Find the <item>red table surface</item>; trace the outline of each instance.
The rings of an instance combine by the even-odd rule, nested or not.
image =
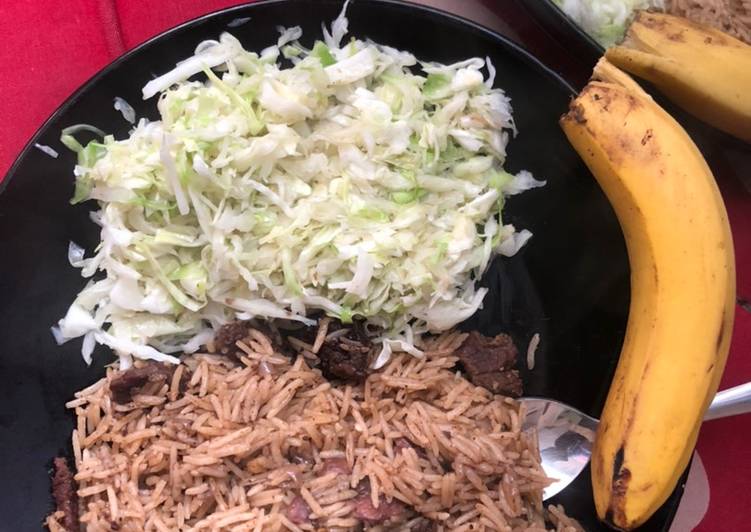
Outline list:
[[[0,33],[3,37],[3,46],[0,50],[0,176],[4,176],[14,159],[39,126],[77,87],[120,54],[164,30],[202,14],[242,2],[235,0],[184,0],[172,2],[157,2],[142,0],[4,0],[0,9]],[[707,422],[701,429],[698,448],[708,479],[710,496],[709,509],[700,524],[693,529],[698,532],[749,530],[745,510],[751,506],[751,441],[751,415]],[[726,202],[735,241],[739,295],[751,295],[751,193],[737,179],[718,180]],[[751,361],[747,355],[751,346],[751,314],[738,306],[730,358],[722,384],[723,388],[751,381]],[[540,30],[531,22],[512,27],[504,26],[503,19],[514,11],[507,0],[495,3],[486,0],[485,7],[491,7],[500,18],[495,22],[511,36],[529,46],[524,37]],[[552,63],[561,57],[562,51],[553,44],[537,42],[533,50]]]

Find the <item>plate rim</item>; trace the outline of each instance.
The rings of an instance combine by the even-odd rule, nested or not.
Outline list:
[[[563,23],[571,29],[580,38],[588,44],[592,49],[600,54],[604,53],[605,48],[590,35],[558,6],[553,0],[538,0],[556,12],[557,16],[561,18]]]

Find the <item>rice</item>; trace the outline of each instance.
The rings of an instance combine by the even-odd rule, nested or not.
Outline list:
[[[751,0],[666,0],[666,11],[672,14],[682,16],[694,21],[712,26],[745,42],[751,44]]]
[[[526,356],[527,367],[530,371],[534,369],[535,365],[535,358],[536,352],[540,342],[540,333],[535,333],[532,337],[528,345]]]
[[[583,530],[558,507],[543,508],[542,490],[550,482],[541,468],[535,435],[521,431],[519,404],[469,383],[454,371],[459,334],[451,333],[425,341],[423,359],[396,354],[383,369],[360,385],[332,386],[300,356],[292,360],[274,352],[271,342],[258,331],[252,331],[240,361],[207,353],[187,356],[168,382],[149,382],[124,406],[111,400],[110,384],[119,374],[111,368],[102,381],[80,392],[70,404],[79,420],[73,437],[81,523],[88,530],[111,530],[114,524],[122,531],[159,530],[351,530],[373,512],[397,517],[411,527],[434,521],[434,530],[551,530],[570,532]],[[60,511],[47,517],[49,530],[60,530]]]

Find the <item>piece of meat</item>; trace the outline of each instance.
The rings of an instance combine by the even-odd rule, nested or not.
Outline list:
[[[367,332],[365,327],[366,323],[365,319],[355,318],[350,326],[350,334],[353,339],[361,343],[366,344],[370,344],[369,336]]]
[[[259,332],[267,338],[270,342],[272,347],[275,352],[284,353],[288,351],[279,330],[277,328],[261,322],[253,323],[250,321],[234,321],[221,326],[216,332],[213,341],[214,352],[226,356],[233,357],[238,360],[246,354],[241,349],[237,347],[237,342],[246,340],[250,335],[250,330],[252,329]]]
[[[308,505],[301,496],[295,496],[287,508],[286,513],[287,518],[292,522],[296,524],[304,524],[310,522],[310,515],[311,511]]]
[[[244,340],[248,336],[250,325],[248,321],[234,321],[221,326],[215,334],[213,342],[215,352],[222,355],[238,358],[243,354],[236,345],[238,341]]]
[[[345,458],[330,458],[323,461],[323,466],[321,472],[321,476],[329,473],[334,472],[340,475],[348,475],[350,472],[349,464]]]
[[[324,376],[329,379],[338,379],[350,382],[357,383],[364,381],[368,376],[370,344],[364,344],[356,340],[352,340],[346,336],[342,336],[331,341],[324,342],[318,354],[320,361],[320,368]]]
[[[319,361],[318,366],[325,377],[331,380],[342,380],[353,383],[363,382],[369,373],[370,355],[372,344],[365,329],[365,322],[361,319],[356,319],[350,324],[344,324],[337,320],[333,320],[329,323],[327,331],[329,335],[342,329],[347,329],[346,334],[329,339],[323,342],[317,354]],[[313,346],[318,332],[318,327],[305,327],[286,332],[286,337],[294,337]]]
[[[473,330],[468,336],[456,352],[469,380],[475,385],[484,387],[493,393],[516,397],[521,396],[523,392],[519,372],[512,368],[517,364],[518,352],[510,336],[504,334],[500,334],[494,337],[487,337]]]
[[[320,360],[320,368],[325,377],[332,379],[339,379],[355,383],[364,381],[369,373],[370,355],[372,344],[365,330],[364,320],[354,320],[346,334],[324,342],[318,353]]]
[[[520,397],[523,393],[523,388],[521,379],[517,370],[508,370],[506,371],[500,371],[481,374],[472,378],[472,381],[475,385],[483,387],[495,394],[499,394],[511,397]]]
[[[510,336],[504,334],[500,334],[494,337],[487,337],[473,330],[468,336],[456,352],[468,375],[472,376],[499,370],[509,369],[515,365],[518,357],[518,352]]]
[[[143,387],[148,383],[159,382],[167,382],[171,379],[176,367],[175,365],[155,362],[149,362],[140,367],[133,367],[119,374],[113,378],[109,385],[113,400],[119,404],[125,404],[130,402],[134,391]]]
[[[379,498],[379,503],[377,509],[373,504],[371,498],[370,485],[369,480],[365,479],[358,484],[357,489],[358,494],[353,501],[354,503],[354,516],[367,525],[376,525],[403,519],[407,511],[407,507],[401,502],[395,499],[388,501],[382,494]]]
[[[63,512],[64,516],[61,523],[67,532],[76,532],[80,529],[79,518],[79,507],[78,502],[77,489],[73,474],[69,467],[66,459],[62,457],[56,457],[53,461],[52,493],[54,498],[57,510]]]

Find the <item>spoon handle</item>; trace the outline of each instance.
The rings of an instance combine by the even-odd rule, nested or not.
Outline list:
[[[704,417],[704,421],[736,415],[751,412],[751,382],[718,392]]]

